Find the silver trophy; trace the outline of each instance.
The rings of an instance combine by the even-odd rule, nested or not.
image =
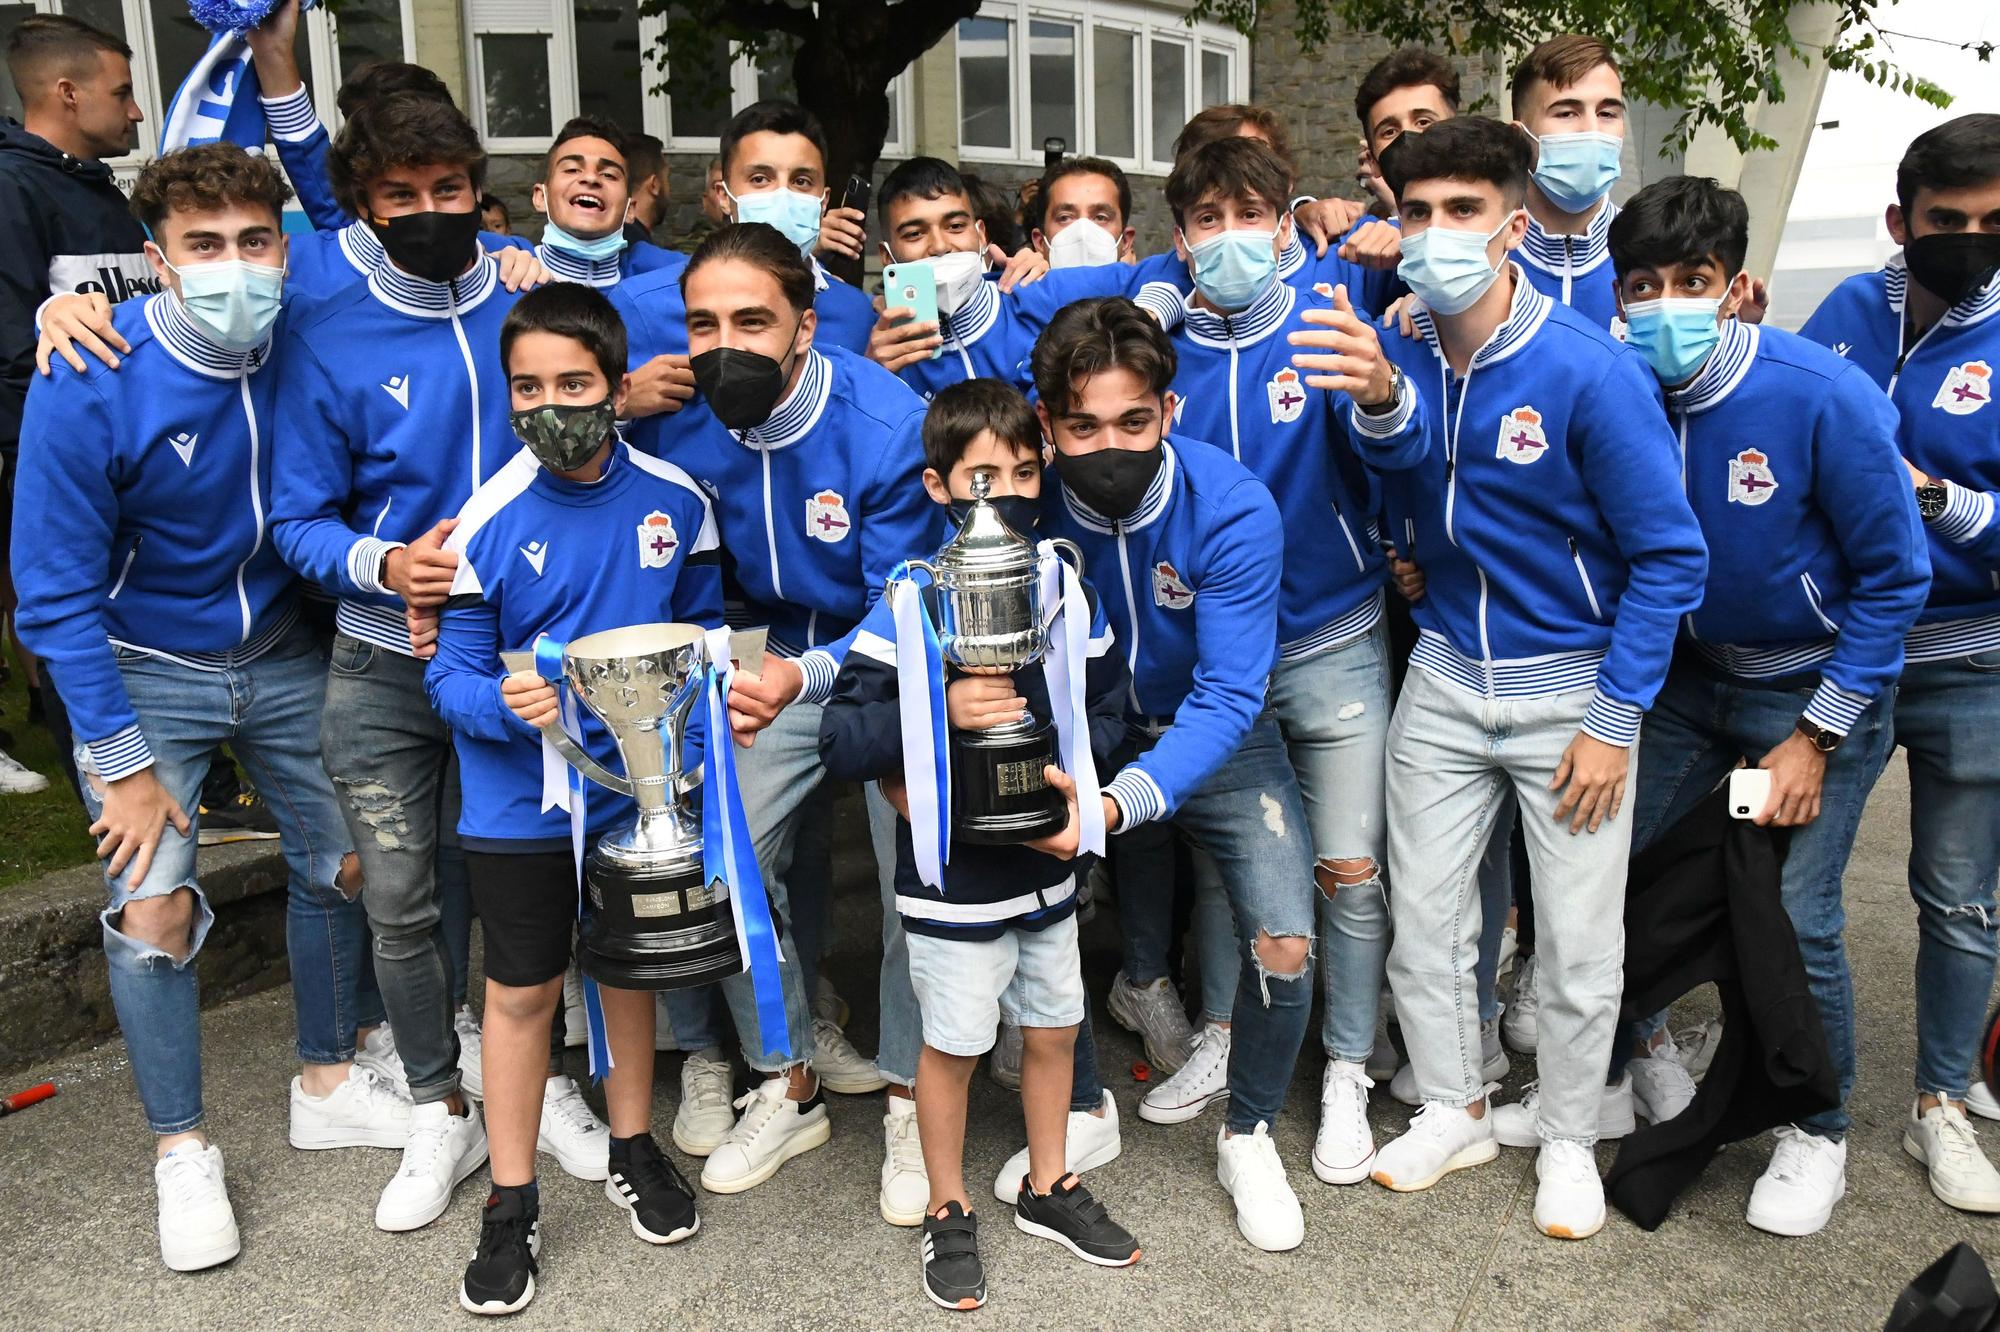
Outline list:
[[[584,879],[592,909],[583,929],[581,967],[595,981],[620,989],[657,990],[693,987],[726,978],[743,970],[734,921],[725,886],[704,871],[702,823],[688,796],[702,783],[701,770],[683,772],[683,745],[706,665],[704,630],[689,624],[657,623],[607,630],[573,640],[564,645],[562,671],[570,689],[610,735],[619,750],[626,775],[612,773],[581,748],[555,720],[540,728],[554,748],[586,778],[636,800],[637,817],[601,838],[587,860]],[[516,670],[522,654],[502,654]]]
[[[951,665],[970,673],[1012,673],[1041,661],[1047,649],[1054,608],[1043,605],[1037,543],[1011,528],[988,499],[991,479],[982,471],[972,478],[973,501],[956,536],[931,561],[913,560],[908,564],[929,574],[937,588],[938,630],[942,655]],[[1046,780],[1045,767],[1056,762],[1056,730],[1052,721],[1029,716],[981,731],[951,732],[953,838],[976,844],[1016,844],[1060,831],[1067,821],[1066,801]],[[1058,538],[1049,543],[1082,573],[1083,555],[1074,543]]]

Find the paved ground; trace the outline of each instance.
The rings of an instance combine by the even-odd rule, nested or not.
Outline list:
[[[1307,1211],[1307,1243],[1289,1255],[1263,1255],[1240,1241],[1213,1175],[1213,1117],[1168,1129],[1139,1123],[1128,1069],[1137,1050],[1099,1014],[1104,1065],[1126,1117],[1124,1155],[1090,1181],[1142,1239],[1146,1257],[1131,1271],[1093,1270],[1013,1230],[998,1205],[985,1206],[990,1301],[980,1325],[1079,1328],[1138,1322],[1154,1327],[1740,1327],[1836,1329],[1878,1327],[1904,1281],[1960,1238],[2000,1255],[2000,1226],[1943,1208],[1898,1146],[1913,1044],[1913,913],[1900,874],[1908,796],[1898,768],[1877,793],[1847,885],[1862,1056],[1847,1200],[1822,1234],[1785,1242],[1747,1228],[1741,1210],[1765,1150],[1750,1144],[1725,1153],[1661,1230],[1648,1236],[1618,1216],[1591,1242],[1560,1245],[1532,1229],[1532,1155],[1517,1150],[1420,1196],[1320,1186],[1307,1167],[1320,1058],[1309,1052],[1277,1136]],[[415,1235],[383,1235],[371,1226],[373,1198],[396,1164],[390,1152],[296,1153],[283,1138],[290,1021],[287,995],[277,991],[215,1009],[205,1021],[210,1128],[225,1150],[245,1247],[235,1264],[195,1276],[173,1276],[158,1263],[146,1144],[120,1042],[27,1073],[19,1084],[55,1078],[62,1094],[0,1126],[0,1328],[402,1327],[455,1322],[456,1277],[475,1239],[481,1175],[462,1189],[445,1218]],[[874,1205],[881,1139],[877,1098],[833,1098],[834,1141],[745,1196],[702,1199],[704,1230],[692,1243],[660,1251],[637,1243],[598,1189],[552,1171],[544,1179],[545,1280],[521,1327],[874,1328],[943,1317],[920,1296],[915,1234],[884,1225]],[[834,978],[861,1009],[877,963],[853,945],[872,936],[862,865],[849,865]],[[976,1084],[970,1172],[986,1180],[1017,1145],[1019,1107],[982,1076]],[[1085,937],[1099,983],[1116,965],[1103,919]],[[1377,1138],[1397,1132],[1409,1113],[1377,1092]],[[678,1056],[663,1057],[660,1125],[671,1115]],[[865,1049],[873,1012],[854,1023]]]

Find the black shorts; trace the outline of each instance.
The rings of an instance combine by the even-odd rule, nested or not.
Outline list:
[[[562,975],[573,957],[577,922],[576,874],[570,852],[495,853],[467,850],[466,855],[471,899],[483,927],[485,976],[504,985],[526,988],[539,985]]]

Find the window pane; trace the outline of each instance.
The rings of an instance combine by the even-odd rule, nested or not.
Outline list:
[[[1156,161],[1167,160],[1173,142],[1186,122],[1187,49],[1183,44],[1155,39],[1150,42],[1152,159]]]
[[[149,0],[156,55],[156,83],[162,116],[171,103],[175,93],[209,45],[209,35],[190,15],[188,5],[181,0]]]
[[[960,21],[957,30],[961,128],[960,141],[963,147],[1012,150],[1014,146],[1011,111],[1014,84],[1011,69],[1012,20],[971,17]]]
[[[86,22],[100,29],[125,38],[126,31],[122,0],[64,0],[61,6],[62,13]]]
[[[685,42],[669,51],[668,93],[671,134],[677,138],[719,138],[731,117],[729,75],[731,56],[729,40],[719,35],[709,35],[700,43],[692,46]]]
[[[1201,98],[1203,107],[1214,106],[1230,102],[1232,87],[1230,73],[1231,60],[1228,54],[1205,49],[1201,56]]]
[[[611,0],[575,0],[578,108],[580,114],[609,119],[634,134],[644,131],[644,87],[648,66],[640,47],[637,8]]]
[[[1094,36],[1093,72],[1095,104],[1095,154],[1128,159],[1137,157],[1137,134],[1135,104],[1137,99],[1136,34],[1098,27]]]
[[[478,38],[485,85],[486,131],[489,137],[547,138],[553,135],[548,48],[549,38],[542,34],[481,34]]]
[[[1061,137],[1071,152],[1082,150],[1077,128],[1076,81],[1078,29],[1072,24],[1036,19],[1030,21],[1029,50],[1031,109],[1031,151],[1039,151],[1045,138]]]
[[[338,58],[342,78],[367,64],[379,61],[401,61],[406,59],[400,0],[343,0],[337,15]]]

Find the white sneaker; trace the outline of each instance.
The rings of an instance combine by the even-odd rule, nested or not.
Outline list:
[[[2000,1175],[1980,1149],[1976,1133],[1964,1114],[1940,1096],[1940,1104],[1920,1114],[1915,1101],[1903,1137],[1903,1150],[1913,1158],[1927,1166],[1931,1190],[1942,1201],[1959,1210],[1980,1213],[2000,1213]]]
[[[1481,1023],[1479,1029],[1481,1045],[1481,1081],[1486,1084],[1502,1081],[1509,1073],[1511,1064],[1501,1040],[1500,1025],[1505,1019],[1505,1009],[1501,1017]],[[1418,1086],[1413,1064],[1404,1064],[1390,1081],[1390,1095],[1401,1103],[1412,1107],[1421,1106],[1425,1102]]]
[[[586,1045],[588,1040],[587,1015],[579,970],[573,962],[565,973],[563,989],[564,1041],[565,1048],[578,1048]]]
[[[1068,1173],[1081,1175],[1115,1160],[1122,1152],[1119,1113],[1115,1099],[1107,1088],[1102,1095],[1101,1114],[1071,1110],[1066,1121],[1065,1168]],[[993,1190],[995,1199],[1012,1206],[1017,1200],[1020,1186],[1029,1169],[1029,1152],[1025,1146],[1006,1161],[994,1179]]]
[[[1507,1044],[1519,1053],[1532,1054],[1536,1051],[1538,1022],[1537,957],[1531,955],[1519,962],[1515,970],[1512,1001],[1506,1006],[1501,1018],[1501,1030]]]
[[[1367,1114],[1367,1097],[1373,1083],[1359,1063],[1329,1062],[1323,1074],[1320,1125],[1312,1153],[1312,1168],[1319,1180],[1332,1185],[1354,1184],[1368,1178],[1376,1154]]]
[[[312,1150],[354,1147],[404,1148],[408,1141],[412,1107],[408,1098],[366,1066],[356,1063],[351,1066],[346,1080],[322,1098],[306,1094],[300,1076],[291,1079],[289,1141],[294,1148]]]
[[[1697,1093],[1697,1083],[1680,1059],[1670,1036],[1653,1054],[1628,1061],[1626,1068],[1630,1078],[1637,1112],[1654,1124],[1672,1120],[1688,1108]]]
[[[810,1007],[813,1015],[831,1022],[837,1027],[844,1029],[851,1017],[850,1007],[838,993],[825,975],[816,976]]]
[[[885,1154],[881,1170],[879,1209],[884,1219],[893,1225],[910,1227],[921,1226],[928,1208],[929,1183],[920,1140],[915,1101],[910,1097],[889,1096],[883,1121]]]
[[[842,1029],[824,1017],[814,1017],[813,1024],[815,1051],[811,1064],[826,1090],[842,1094],[863,1094],[884,1089],[889,1082],[879,1071],[873,1061],[861,1055],[846,1037]]]
[[[1508,925],[1503,928],[1502,938],[1499,945],[1495,972],[1497,981],[1508,974],[1513,967],[1518,957],[1518,941],[1517,926]]]
[[[1491,1162],[1498,1156],[1498,1145],[1493,1136],[1491,1100],[1486,1116],[1475,1120],[1464,1108],[1450,1107],[1438,1102],[1427,1102],[1412,1120],[1408,1131],[1377,1151],[1371,1176],[1376,1182],[1398,1192],[1425,1190],[1451,1172]]]
[[[1745,1215],[1749,1225],[1769,1233],[1796,1237],[1813,1234],[1825,1226],[1845,1190],[1846,1146],[1789,1125],[1776,1129],[1777,1143],[1767,1169],[1754,1185]]]
[[[1553,1238],[1577,1240],[1596,1234],[1605,1224],[1606,1212],[1602,1183],[1592,1150],[1574,1141],[1547,1142],[1541,1147],[1536,1164],[1538,1184],[1533,1212],[1534,1223],[1541,1232]]]
[[[1272,1252],[1291,1250],[1303,1241],[1304,1222],[1301,1207],[1292,1188],[1267,1125],[1260,1121],[1252,1133],[1229,1135],[1226,1126],[1217,1133],[1217,1173],[1220,1184],[1234,1199],[1238,1229],[1245,1239],[1259,1249]]]
[[[1373,1049],[1366,1063],[1365,1070],[1370,1079],[1380,1083],[1392,1079],[1403,1063],[1389,1032],[1389,1006],[1385,1005],[1378,1015]]]
[[[1186,1063],[1170,1079],[1145,1093],[1138,1108],[1140,1119],[1159,1124],[1179,1123],[1198,1117],[1211,1103],[1228,1096],[1227,1078],[1231,1038],[1230,1029],[1210,1022],[1206,1026]]]
[[[1982,1078],[1976,1077],[1969,1084],[1964,1104],[1969,1113],[1988,1120],[2000,1120],[2000,1102]]]
[[[1003,1017],[998,1030],[995,1043],[988,1057],[988,1072],[994,1082],[1009,1090],[1018,1092],[1021,1086],[1024,1051],[1024,1038],[1020,1026],[1007,1022]]]
[[[732,1068],[726,1059],[713,1058],[706,1052],[693,1052],[686,1056],[681,1071],[681,1099],[672,1126],[671,1136],[676,1147],[690,1156],[707,1157],[722,1143],[736,1122],[732,1107]]]
[[[1680,1061],[1691,1077],[1698,1083],[1703,1079],[1719,1048],[1724,1025],[1721,1019],[1714,1019],[1701,1028],[1688,1029],[1677,1034],[1674,1038]]]
[[[461,1006],[453,1019],[460,1046],[458,1065],[461,1078],[461,1089],[465,1095],[476,1099],[483,1098],[482,1054],[482,1035],[478,1020],[468,1006]]]
[[[154,1174],[158,1196],[158,1230],[161,1255],[166,1266],[175,1271],[196,1271],[220,1264],[237,1257],[241,1249],[239,1230],[226,1191],[223,1160],[218,1147],[187,1142],[178,1146],[156,1162]]]
[[[1538,1147],[1543,1144],[1538,1125],[1539,1115],[1540,1085],[1538,1080],[1525,1086],[1519,1102],[1489,1106],[1495,1140],[1503,1145],[1517,1147]],[[1615,1140],[1629,1135],[1636,1130],[1634,1081],[1629,1069],[1619,1084],[1604,1087],[1601,1095],[1597,1131],[1597,1140]]]
[[[414,1106],[412,1113],[411,1132],[398,1173],[382,1191],[374,1218],[379,1229],[393,1232],[419,1229],[443,1213],[456,1186],[488,1161],[488,1143],[478,1108],[468,1103],[465,1117],[454,1116],[442,1100]]]
[[[830,1124],[821,1090],[803,1102],[787,1098],[788,1076],[781,1074],[767,1079],[733,1103],[744,1112],[719,1145],[709,1156],[699,1179],[703,1188],[712,1193],[741,1193],[771,1178],[787,1160],[825,1144],[830,1139]]]
[[[1108,1012],[1120,1026],[1141,1038],[1147,1060],[1157,1070],[1170,1075],[1180,1070],[1192,1057],[1195,1040],[1182,1000],[1169,979],[1163,976],[1143,987],[1130,983],[1121,969],[1113,979],[1108,998]]]
[[[48,778],[42,774],[28,768],[3,750],[0,750],[0,794],[32,794],[46,790],[49,784]],[[228,1256],[234,1257],[234,1251]],[[213,1265],[205,1263],[199,1266]]]
[[[408,1100],[409,1094],[406,1070],[398,1052],[393,1031],[386,1023],[374,1028],[357,1046],[354,1061],[357,1066],[368,1069]]]
[[[537,1141],[537,1152],[554,1157],[565,1172],[581,1180],[600,1181],[608,1178],[609,1127],[596,1117],[574,1080],[566,1075],[550,1076],[545,1083]]]

